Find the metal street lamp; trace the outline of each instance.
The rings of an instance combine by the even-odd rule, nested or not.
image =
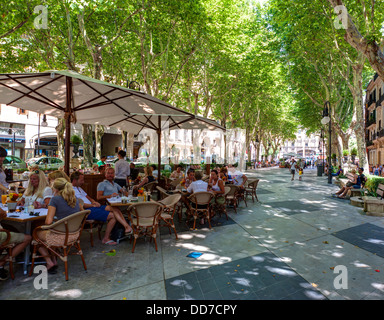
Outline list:
[[[328,163],[328,183],[331,184],[332,184],[332,179],[331,160],[331,127],[330,108],[330,102],[328,101],[326,101],[324,105],[323,113],[323,117],[321,121],[322,124],[324,125],[328,124],[329,126],[329,140],[328,142],[329,146]]]

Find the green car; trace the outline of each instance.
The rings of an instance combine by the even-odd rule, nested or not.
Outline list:
[[[64,161],[58,158],[54,157],[40,157],[38,158],[33,158],[28,161],[28,166],[37,165],[40,169],[47,170],[57,170],[61,167],[64,166]]]
[[[21,159],[15,156],[9,155],[7,156],[6,156],[3,163],[3,167],[9,169],[17,170],[18,169],[25,169],[27,168],[27,164]]]

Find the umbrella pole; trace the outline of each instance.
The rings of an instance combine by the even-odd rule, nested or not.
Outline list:
[[[64,171],[69,177],[70,157],[70,150],[71,120],[71,115],[72,93],[72,78],[70,77],[66,77],[66,101],[65,122],[65,137],[64,156],[64,160],[65,162],[64,167]]]
[[[158,139],[158,182],[161,187],[162,185],[160,181],[161,181],[161,118],[159,115],[158,120],[158,135],[157,133]]]

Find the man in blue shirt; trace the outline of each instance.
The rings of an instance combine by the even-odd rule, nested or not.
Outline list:
[[[98,184],[97,189],[97,201],[107,201],[109,198],[117,196],[121,193],[128,197],[128,192],[124,190],[121,186],[114,182],[115,176],[115,169],[110,167],[106,169],[105,176],[106,179]],[[132,229],[125,219],[120,210],[116,207],[114,207],[114,211],[116,219],[124,226],[126,234],[132,234]]]

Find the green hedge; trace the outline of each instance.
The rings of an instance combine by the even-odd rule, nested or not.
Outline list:
[[[367,179],[365,186],[371,194],[376,195],[376,191],[379,184],[384,184],[384,177],[382,177],[374,175],[366,175]]]

